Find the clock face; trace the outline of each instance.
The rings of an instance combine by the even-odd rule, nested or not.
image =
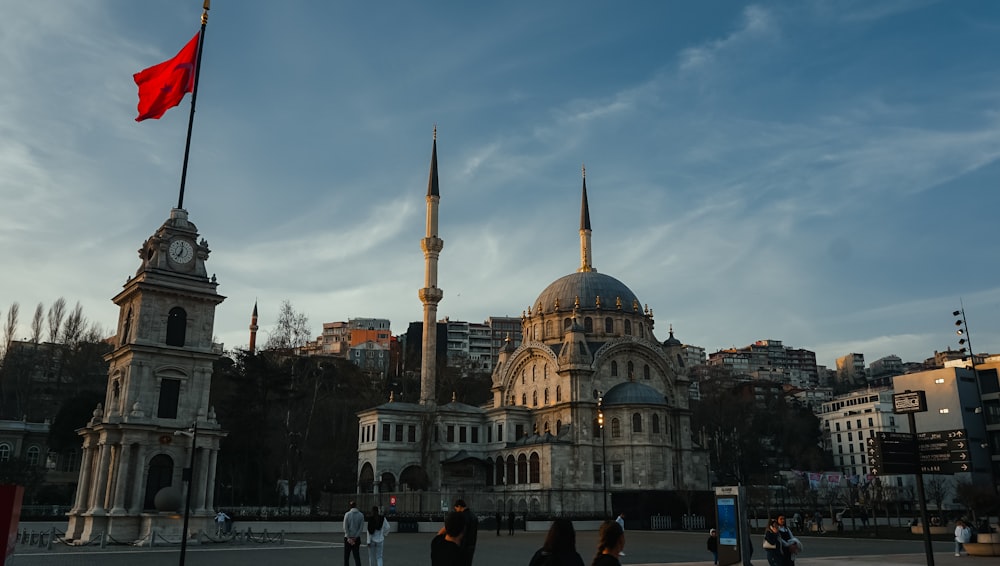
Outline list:
[[[193,247],[190,242],[182,239],[178,239],[171,242],[169,249],[169,256],[171,260],[179,264],[183,264],[187,263],[193,259],[194,255]]]

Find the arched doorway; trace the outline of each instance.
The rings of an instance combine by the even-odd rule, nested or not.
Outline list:
[[[369,493],[373,491],[374,477],[374,472],[370,463],[365,463],[362,467],[358,480],[358,485],[360,493]]]
[[[429,487],[429,478],[426,472],[420,466],[411,466],[404,469],[400,476],[400,483],[403,490],[416,491],[426,491]]]
[[[165,454],[159,454],[150,459],[147,475],[145,496],[143,506],[143,510],[150,510],[155,509],[155,496],[161,489],[172,485],[173,469],[173,461],[171,457]]]

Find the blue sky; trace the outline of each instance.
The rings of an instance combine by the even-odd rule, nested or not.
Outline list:
[[[315,335],[323,322],[370,316],[389,318],[396,334],[423,315],[416,291],[423,283],[424,200],[433,126],[437,123],[441,187],[441,317],[470,321],[521,313],[550,282],[578,267],[580,166],[587,164],[595,268],[620,279],[654,310],[659,340],[672,323],[679,339],[712,351],[768,338],[815,351],[821,365],[849,352],[863,352],[868,362],[892,353],[915,362],[956,344],[951,313],[963,300],[977,351],[1000,352],[1000,262],[996,262],[1000,160],[1000,4],[988,1],[604,2],[279,2],[215,0],[210,13],[184,205],[213,250],[208,264],[227,299],[218,309],[214,333],[229,347],[246,345],[250,309],[258,299],[264,338],[285,298],[308,316]],[[198,29],[201,1],[39,1],[8,4],[0,29],[0,227],[0,317],[17,300],[24,330],[36,305],[64,297],[112,333],[118,310],[109,300],[140,264],[136,250],[176,205],[190,97],[160,119],[136,123],[134,73],[174,55]]]

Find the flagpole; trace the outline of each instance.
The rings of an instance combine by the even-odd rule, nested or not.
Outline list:
[[[183,210],[183,204],[189,155],[195,110],[201,66],[202,51],[206,27],[208,19],[208,11],[210,8],[210,0],[204,0],[203,7],[203,13],[201,16],[201,25],[195,70],[194,85],[192,91],[191,105],[186,140],[180,185],[179,196],[177,208]]]

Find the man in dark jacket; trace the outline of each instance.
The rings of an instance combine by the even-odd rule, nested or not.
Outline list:
[[[465,525],[461,546],[463,552],[464,562],[464,566],[471,566],[476,546],[478,530],[478,519],[472,511],[467,507],[466,502],[462,499],[457,499],[454,504],[454,511],[459,513],[464,517]]]

